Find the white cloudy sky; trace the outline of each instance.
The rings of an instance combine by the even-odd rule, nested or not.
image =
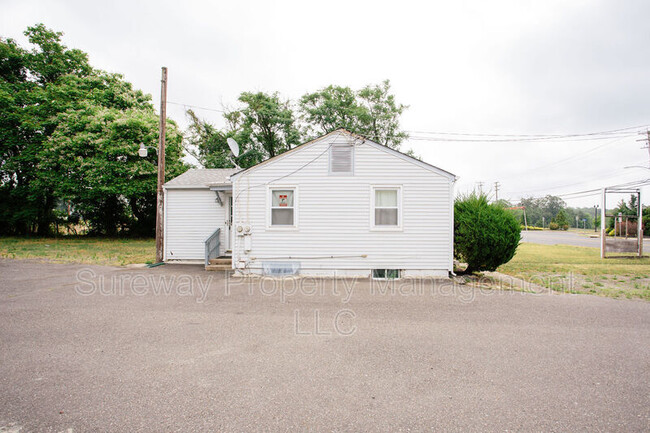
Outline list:
[[[646,22],[650,12],[650,2],[642,0],[610,1],[406,1],[216,1],[114,1],[110,2],[1,0],[0,35],[24,41],[22,30],[38,21],[65,34],[66,45],[88,51],[93,66],[120,73],[158,101],[161,65],[169,68],[169,101],[211,108],[234,104],[240,91],[277,91],[290,99],[332,83],[356,88],[390,78],[397,100],[410,106],[402,121],[404,130],[484,134],[567,134],[595,132],[650,125],[650,27]],[[459,175],[458,191],[471,190],[482,180],[486,189],[498,180],[502,185],[500,197],[516,199],[523,195],[566,194],[650,177],[650,170],[623,168],[632,165],[649,165],[649,156],[635,136],[617,137],[597,141],[487,142],[411,141],[403,147],[414,149],[424,160]],[[169,116],[185,124],[183,106],[169,105]],[[593,206],[596,196],[568,200],[569,205]],[[219,112],[197,110],[204,118],[220,124]],[[645,203],[650,202],[650,188],[645,187]],[[642,127],[628,130],[632,134],[646,129]],[[419,131],[414,137],[430,136]]]

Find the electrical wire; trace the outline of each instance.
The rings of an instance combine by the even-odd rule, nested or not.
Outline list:
[[[570,200],[592,196],[598,195],[602,193],[603,188],[596,188],[592,189],[567,193],[561,194],[555,195],[566,200]],[[617,188],[621,189],[630,188],[635,188],[650,185],[650,179],[645,179],[639,180],[618,184],[607,186],[604,188],[609,189],[613,189]],[[529,197],[532,198],[543,198],[541,197]]]
[[[586,141],[608,139],[613,137],[622,138],[638,135],[630,130],[650,127],[650,124],[641,125],[595,132],[560,134],[506,134],[476,133],[441,131],[418,131],[408,130],[402,131],[408,134],[421,134],[432,135],[432,137],[412,135],[406,138],[408,140],[420,141],[457,142],[471,142],[482,143],[486,142],[505,143],[534,142],[540,141],[547,142]],[[226,110],[199,106],[171,101],[166,103],[175,105],[222,113],[226,113]],[[395,135],[381,136],[365,135],[370,139],[401,138]],[[455,136],[472,138],[453,138]],[[490,138],[475,138],[477,137],[492,137]]]
[[[475,136],[502,137],[553,137],[557,138],[564,137],[575,137],[582,136],[601,135],[618,133],[629,130],[649,127],[649,124],[644,125],[634,126],[616,129],[597,132],[561,134],[497,134],[475,133],[444,132],[426,131],[405,131],[421,134],[446,135]]]
[[[176,105],[185,107],[185,108],[189,107],[208,111],[212,111],[217,112],[224,113],[227,111],[218,109],[204,107],[187,104],[174,102],[170,101],[167,101],[168,104]]]

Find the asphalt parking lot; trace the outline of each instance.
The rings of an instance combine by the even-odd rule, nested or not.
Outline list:
[[[193,431],[645,431],[650,430],[650,303],[582,295],[510,292],[426,282],[401,282],[391,289],[364,281],[301,280],[288,282],[225,279],[223,274],[207,273],[198,266],[166,266],[150,269],[131,269],[0,260],[0,432]]]

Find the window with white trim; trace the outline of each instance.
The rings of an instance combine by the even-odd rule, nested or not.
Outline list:
[[[378,228],[395,228],[400,226],[400,189],[396,187],[376,187],[373,192],[374,196],[374,226]]]
[[[294,196],[295,190],[283,188],[285,189],[271,189],[271,226],[288,227],[295,226],[295,215]]]
[[[353,174],[354,156],[354,146],[347,144],[333,144],[330,149],[330,162],[329,171],[331,175],[349,175]]]

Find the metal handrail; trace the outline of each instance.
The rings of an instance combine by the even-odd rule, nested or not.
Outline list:
[[[210,259],[217,258],[219,254],[220,240],[220,227],[216,231],[205,240],[205,265],[208,266]]]

